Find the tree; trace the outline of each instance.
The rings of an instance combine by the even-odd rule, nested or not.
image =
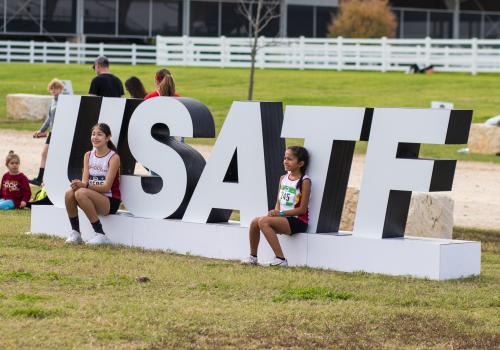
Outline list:
[[[340,36],[354,38],[369,38],[394,37],[396,32],[397,24],[396,17],[390,8],[388,0],[343,0],[340,6],[340,13],[336,18],[332,18],[332,22],[328,27],[329,36],[335,37]]]
[[[240,0],[238,9],[239,13],[245,17],[248,22],[249,27],[250,49],[250,58],[251,62],[248,93],[248,100],[252,100],[253,96],[255,76],[255,68],[256,58],[258,51],[261,47],[259,47],[259,37],[264,29],[270,24],[273,19],[280,16],[280,8],[281,0]]]

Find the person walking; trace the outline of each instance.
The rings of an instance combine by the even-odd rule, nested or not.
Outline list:
[[[106,97],[122,97],[124,93],[123,85],[121,80],[110,72],[109,65],[109,61],[107,57],[103,56],[98,56],[95,60],[93,67],[97,75],[92,81],[89,90],[89,94],[92,95]]]

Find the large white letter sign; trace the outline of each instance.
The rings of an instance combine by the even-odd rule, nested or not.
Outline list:
[[[126,175],[122,176],[122,199],[128,210],[137,216],[153,218],[179,218],[183,215],[188,202],[205,164],[203,157],[190,146],[178,142],[171,136],[194,137],[215,137],[215,127],[211,113],[206,106],[195,100],[186,98],[158,97],[144,102],[136,109],[131,118],[128,128],[128,142],[131,153],[142,165],[159,174],[159,177],[149,177]]]
[[[312,180],[312,190],[310,202],[310,213],[309,232],[338,232],[344,200],[356,141],[361,139],[362,128],[365,114],[372,111],[362,108],[321,107],[287,106],[281,137],[304,138],[304,146],[311,155],[310,164],[307,171]]]
[[[467,142],[472,115],[472,111],[433,109],[406,109],[378,108],[374,110],[363,176],[354,228],[354,235],[359,237],[378,238],[403,237],[412,191],[451,191],[456,162],[455,160],[418,159],[420,143],[439,144],[461,144]]]
[[[61,95],[59,100],[55,118],[58,123],[54,123],[44,179],[45,185],[50,196],[50,200],[57,206],[64,207],[64,194],[69,187],[70,180],[81,179],[84,153],[92,148],[90,139],[91,127],[98,122],[104,122],[109,124],[112,131],[113,141],[118,141],[124,115],[125,104],[134,105],[134,101],[117,98],[108,98],[84,96],[85,97]]]
[[[203,223],[219,221],[212,216],[212,209],[240,209],[240,222],[241,226],[247,226],[254,217],[264,215],[268,209],[275,206],[278,180],[283,171],[281,160],[284,152],[284,140],[280,139],[279,134],[283,120],[282,103],[264,102],[234,102],[227,116],[221,131],[184,216],[183,221]],[[228,169],[231,165],[237,164],[237,183],[234,175],[228,176]]]

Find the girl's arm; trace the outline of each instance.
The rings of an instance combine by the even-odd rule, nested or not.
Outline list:
[[[86,184],[85,185],[88,183],[89,177],[89,167],[90,151],[85,153],[83,165],[84,165],[83,169],[82,178],[82,182]]]
[[[81,188],[88,188],[87,186],[89,178],[89,165],[90,151],[85,153],[83,164],[83,168],[82,179],[81,181],[76,179],[72,180],[70,185],[73,191],[75,191]]]
[[[307,179],[303,179],[301,191],[301,200],[300,207],[284,211],[285,216],[296,216],[304,214],[307,212],[310,197],[311,187],[311,181],[308,177]]]
[[[31,197],[31,190],[29,184],[29,182],[26,176],[23,176],[21,184],[22,198],[21,203],[21,207],[27,206],[26,205],[26,203],[28,203]],[[23,204],[24,201],[24,206]]]
[[[120,167],[120,159],[118,154],[114,154],[109,161],[109,168],[103,185],[90,185],[88,188],[101,193],[105,193],[110,191],[113,183],[115,179],[118,174]],[[88,173],[87,176],[88,178]]]

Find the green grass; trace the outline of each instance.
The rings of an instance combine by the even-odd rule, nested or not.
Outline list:
[[[305,268],[278,269],[243,266],[236,262],[116,247],[65,246],[62,239],[22,234],[29,229],[29,211],[0,212],[0,349],[118,348],[123,349],[218,349],[222,348],[269,349],[289,348],[294,349],[329,348],[372,349],[496,349],[500,343],[500,275],[499,232],[457,229],[456,236],[463,239],[482,239],[482,274],[476,277],[444,282],[360,273],[343,273]],[[151,280],[143,284],[135,279],[144,275]]]
[[[308,105],[380,107],[429,107],[432,100],[454,101],[456,109],[474,109],[474,122],[481,122],[492,116],[500,114],[498,74],[481,74],[476,76],[456,73],[439,73],[431,76],[423,75],[407,75],[400,73],[275,70],[269,69],[256,71],[255,99],[281,101],[286,105]],[[86,94],[91,80],[94,74],[89,65],[39,64],[11,64],[1,64],[0,76],[0,128],[10,128],[26,130],[36,130],[41,124],[37,122],[13,121],[6,118],[4,95],[10,93],[27,93],[46,94],[46,84],[54,77],[72,80],[75,94]],[[233,101],[246,99],[247,93],[248,69],[234,69],[179,67],[172,67],[178,90],[182,95],[195,98],[207,105],[213,113],[218,132]],[[153,91],[153,76],[158,67],[150,65],[131,66],[127,65],[112,65],[112,71],[124,81],[132,75],[138,76],[144,83],[149,91]],[[471,160],[500,162],[500,158],[493,156],[463,155],[456,154],[456,150],[464,146],[423,146],[422,156]],[[212,143],[214,140],[191,140],[190,142]],[[364,146],[360,145],[357,152],[363,152]]]

